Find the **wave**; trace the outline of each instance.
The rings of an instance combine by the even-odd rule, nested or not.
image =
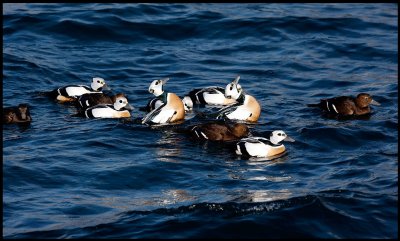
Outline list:
[[[85,225],[76,220],[68,224],[63,228],[44,230],[6,235],[5,238],[27,238],[31,237],[44,238],[113,238],[117,237],[132,238],[159,238],[163,237],[176,238],[186,237],[207,238],[211,237],[238,238],[247,238],[264,236],[278,238],[300,237],[319,238],[346,238],[359,237],[353,233],[366,237],[381,237],[380,231],[376,231],[376,221],[368,222],[358,216],[354,211],[343,209],[343,205],[350,203],[361,208],[360,201],[355,201],[352,196],[363,194],[346,190],[331,190],[322,192],[320,194],[295,197],[285,200],[279,200],[270,202],[250,203],[237,203],[233,202],[219,203],[200,203],[172,208],[161,208],[149,211],[129,211],[121,213],[93,225],[89,223]],[[397,232],[392,224],[379,223],[388,228],[383,236],[387,238],[394,238]],[[394,197],[385,197],[388,205],[393,205],[396,201]],[[329,219],[320,219],[324,216],[329,216]],[[80,224],[78,229],[74,223]],[[382,215],[383,211],[375,215]],[[182,222],[189,217],[189,221]],[[390,211],[390,215],[396,214]]]

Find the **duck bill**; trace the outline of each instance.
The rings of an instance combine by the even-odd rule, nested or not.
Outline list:
[[[163,78],[165,79],[161,79],[162,84],[165,85],[169,79],[170,78]]]
[[[285,136],[287,137],[283,140],[286,141],[290,142],[294,142],[296,141],[292,138],[288,136]]]
[[[372,99],[371,103],[370,104],[379,106],[382,105],[378,102]]]
[[[106,91],[110,91],[111,89],[106,83],[104,86],[103,84],[102,90]]]
[[[240,78],[240,76],[238,75],[233,82],[233,83],[237,85]]]
[[[129,103],[124,107],[126,110],[132,111],[134,109],[133,105],[132,107]]]

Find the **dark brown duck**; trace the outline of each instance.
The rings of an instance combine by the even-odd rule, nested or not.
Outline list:
[[[26,123],[31,122],[32,119],[30,115],[29,108],[27,104],[19,104],[19,106],[17,107],[8,107],[3,109],[3,124],[20,123]]]
[[[380,105],[378,102],[372,99],[371,95],[364,93],[359,93],[356,98],[349,96],[343,96],[326,99],[321,99],[319,104],[309,104],[308,107],[318,107],[324,111],[330,114],[345,116],[356,115],[363,115],[367,114],[371,112],[370,105]]]
[[[225,123],[220,123],[212,122],[210,123],[200,124],[190,128],[190,132],[193,137],[197,139],[203,140],[224,141],[229,141],[238,140],[244,137],[247,137],[249,133],[248,127],[244,124],[240,123],[236,123],[232,125]]]

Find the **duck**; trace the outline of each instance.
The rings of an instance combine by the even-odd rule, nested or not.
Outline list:
[[[295,140],[287,135],[284,131],[280,130],[276,130],[271,132],[269,138],[259,137],[254,137],[242,138],[236,145],[236,149],[235,151],[237,155],[241,155],[255,157],[268,157],[275,156],[284,152],[286,147],[281,142],[284,141],[294,142]]]
[[[84,85],[69,85],[62,87],[56,89],[47,93],[47,95],[57,100],[57,101],[61,103],[70,102],[76,101],[78,97],[84,94],[89,93],[102,93],[103,90],[110,90],[110,89],[105,82],[106,81],[102,78],[98,77],[94,77],[90,86],[91,87]]]
[[[319,104],[308,104],[307,107],[317,107],[321,109],[326,113],[341,116],[358,116],[368,114],[372,111],[369,105],[375,105],[379,106],[381,104],[374,100],[370,94],[364,93],[360,93],[355,98],[351,96],[342,96],[325,99],[321,99]]]
[[[133,108],[128,102],[127,98],[122,94],[118,94],[115,96],[115,100],[113,104],[100,104],[90,107],[83,111],[83,115],[87,118],[122,118],[129,117],[131,116],[130,111],[134,109]]]
[[[125,94],[119,93],[115,95],[110,95],[112,96],[102,93],[88,93],[81,95],[77,100],[77,105],[79,108],[86,109],[93,106],[100,104],[113,104],[119,96],[125,96],[125,98],[127,98]]]
[[[164,93],[163,87],[167,82],[170,78],[165,78],[163,79],[155,80],[150,84],[149,88],[149,92],[155,95],[156,97],[150,100],[145,107],[140,107],[142,108],[138,109],[146,112],[150,112],[159,107],[163,105],[164,103],[162,99],[162,93]],[[185,103],[182,99],[184,106],[185,113],[191,112],[193,108]]]
[[[3,109],[3,124],[22,123],[30,123],[32,120],[29,109],[29,105],[27,104],[20,104],[16,107],[8,107]]]
[[[185,116],[185,110],[184,105],[182,101],[175,93],[169,92],[164,92],[163,87],[167,82],[170,78],[163,78],[165,79],[154,80],[150,85],[148,91],[157,97],[163,104],[154,109],[147,114],[142,120],[142,124],[148,124],[146,125],[155,124],[164,124],[173,123],[179,121],[184,120]]]
[[[216,86],[211,86],[203,88],[198,88],[191,90],[188,94],[183,97],[183,101],[188,107],[193,108],[194,103],[195,104],[199,104],[204,105],[206,104],[211,105],[220,105],[224,106],[229,105],[236,103],[236,100],[232,98],[226,98],[225,95],[225,88]]]
[[[234,81],[228,84],[225,89],[225,97],[229,99],[234,99],[237,103],[228,106],[221,109],[217,112],[216,118],[219,119],[226,118],[232,120],[237,120],[249,122],[257,122],[260,116],[261,112],[261,107],[257,100],[252,96],[248,94],[244,93],[243,89],[238,83],[240,76],[237,76]]]
[[[190,133],[193,138],[200,140],[223,141],[236,141],[248,136],[250,132],[248,126],[242,123],[229,124],[225,122],[221,123],[214,122],[205,123],[196,125],[189,128]]]

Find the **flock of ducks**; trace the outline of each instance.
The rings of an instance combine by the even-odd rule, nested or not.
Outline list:
[[[171,92],[166,92],[164,88],[169,78],[154,80],[150,85],[148,91],[155,96],[145,107],[139,109],[148,113],[140,120],[140,124],[151,125],[159,125],[180,123],[184,121],[186,113],[191,112],[196,105],[206,105],[223,106],[220,110],[207,116],[213,120],[206,123],[191,126],[187,130],[192,137],[199,140],[216,141],[235,143],[235,152],[239,155],[254,157],[272,157],[281,154],[285,151],[285,146],[281,143],[285,141],[294,142],[283,130],[272,131],[268,137],[253,137],[245,123],[256,123],[261,115],[261,106],[255,98],[244,91],[239,83],[240,76],[237,76],[232,82],[227,84],[225,88],[215,86],[194,89],[182,98]],[[89,118],[127,118],[131,117],[130,111],[134,108],[129,104],[125,95],[121,93],[114,95],[107,94],[103,91],[110,90],[103,78],[96,77],[92,79],[91,87],[84,85],[70,85],[58,88],[44,94],[61,103],[74,103],[78,108],[78,116]],[[338,116],[351,116],[364,115],[370,113],[369,104],[380,105],[369,94],[361,93],[356,98],[344,96],[320,100],[319,104],[310,104],[309,107],[318,107],[326,113]],[[27,104],[21,104],[17,107],[3,108],[3,123],[28,123],[32,121]]]

